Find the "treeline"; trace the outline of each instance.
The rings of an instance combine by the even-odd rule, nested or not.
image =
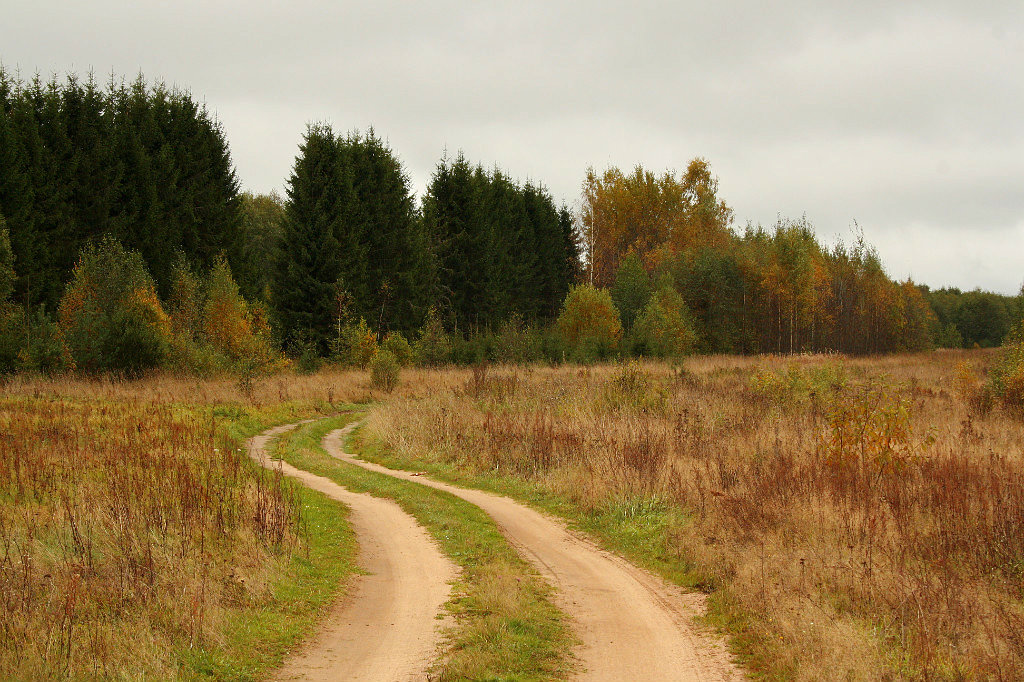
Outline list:
[[[976,346],[984,348],[995,347],[1001,345],[1015,324],[1024,317],[1024,299],[1020,296],[1008,296],[977,290],[965,292],[955,288],[944,288],[935,290],[926,290],[926,296],[936,316],[933,338],[937,346],[945,348],[972,348]]]
[[[578,215],[557,204],[541,184],[516,182],[501,170],[472,164],[461,154],[440,160],[422,199],[417,202],[399,158],[373,131],[338,134],[322,123],[308,127],[289,178],[287,196],[240,194],[224,133],[210,114],[187,93],[138,80],[97,86],[93,79],[22,83],[0,72],[0,369],[138,371],[156,365],[196,370],[277,367],[282,350],[310,365],[322,357],[364,366],[381,347],[403,362],[584,361],[628,355],[673,356],[695,351],[737,353],[825,351],[876,353],[946,346],[997,345],[1022,313],[1020,299],[982,292],[936,291],[888,277],[876,252],[859,237],[850,245],[823,246],[806,220],[781,220],[770,229],[750,225],[739,233],[707,162],[696,158],[682,174],[588,170]]]
[[[730,229],[732,211],[718,196],[718,185],[705,161],[697,159],[678,177],[671,171],[658,176],[640,167],[628,175],[614,168],[599,174],[588,172],[581,219],[589,269],[586,276],[597,286],[636,289],[628,296],[641,302],[657,282],[668,283],[682,296],[694,320],[698,349],[704,352],[743,353],[822,351],[869,353],[919,350],[932,346],[936,319],[922,289],[911,281],[897,282],[887,276],[875,251],[858,238],[851,248],[841,244],[828,248],[821,244],[807,221],[780,220],[773,229],[751,226],[739,234]],[[643,267],[641,275],[622,267],[632,253]]]
[[[159,85],[147,86],[141,76],[131,84],[113,81],[100,88],[91,77],[82,83],[73,76],[63,82],[34,79],[24,84],[0,68],[0,210],[5,218],[18,268],[14,296],[20,303],[54,310],[82,249],[104,236],[113,236],[124,246],[140,253],[162,296],[168,295],[172,271],[179,259],[196,269],[209,270],[218,254],[235,260],[238,219],[238,184],[223,131],[208,111],[188,93]]]
[[[451,333],[462,336],[483,333],[511,319],[533,324],[554,318],[578,270],[578,255],[572,217],[567,208],[558,208],[546,190],[530,183],[520,185],[500,171],[471,166],[461,155],[454,161],[441,160],[418,210],[399,160],[373,132],[338,135],[326,125],[313,125],[307,130],[290,179],[271,299],[283,340],[295,349],[312,345],[319,354],[338,354],[348,328],[362,321],[382,337],[391,331],[408,335],[420,328],[431,309]]]

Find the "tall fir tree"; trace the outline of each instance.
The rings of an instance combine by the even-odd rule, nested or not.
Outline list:
[[[418,309],[420,283],[414,277],[417,261],[426,255],[416,251],[417,231],[413,200],[408,179],[399,161],[371,128],[366,134],[350,133],[339,145],[339,151],[351,180],[351,200],[344,218],[344,244],[355,242],[355,246],[348,246],[360,260],[356,267],[348,265],[346,281],[351,281],[361,295],[357,300],[357,311],[380,332],[395,329],[407,332],[418,326],[423,311]]]
[[[486,232],[481,203],[482,189],[474,177],[474,172],[461,152],[452,163],[444,158],[438,165],[423,200],[423,215],[424,229],[434,247],[433,251],[436,262],[438,296],[440,307],[452,328],[465,332],[481,323],[479,315],[484,302],[482,276],[485,272]]]
[[[342,272],[338,235],[346,207],[347,196],[339,191],[339,181],[344,175],[335,134],[327,126],[315,125],[307,129],[289,180],[282,235],[272,288],[272,301],[277,323],[286,342],[314,342],[321,353],[326,353],[333,328],[339,316],[339,286],[346,286],[347,282],[341,282]]]

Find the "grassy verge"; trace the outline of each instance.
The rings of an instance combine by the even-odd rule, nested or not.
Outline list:
[[[443,680],[469,679],[516,680],[560,679],[566,677],[570,668],[569,653],[574,641],[563,615],[550,603],[550,589],[506,542],[491,519],[477,507],[447,493],[359,468],[328,456],[319,445],[324,435],[350,421],[344,418],[329,418],[307,425],[281,438],[276,453],[294,466],[328,478],[352,490],[394,499],[433,535],[444,552],[463,569],[451,607],[456,619],[448,635],[448,648],[437,670]]]
[[[671,541],[673,534],[690,523],[689,518],[681,509],[647,498],[615,502],[609,506],[592,509],[584,509],[568,500],[526,480],[512,476],[473,473],[450,464],[401,456],[381,440],[364,429],[358,429],[349,441],[361,458],[392,468],[409,471],[424,471],[441,481],[505,495],[560,517],[576,529],[593,536],[604,548],[625,556],[638,565],[658,573],[681,586],[706,591],[716,588],[713,579],[675,550]]]
[[[237,404],[200,405],[187,401],[144,401],[118,394],[104,397],[4,396],[0,401],[0,554],[14,560],[0,561],[0,679],[258,679],[281,660],[289,648],[314,626],[318,615],[337,592],[344,576],[353,571],[354,540],[345,519],[345,508],[257,466],[245,453],[245,439],[269,426],[323,413],[323,407],[310,401],[256,407]]]
[[[263,678],[267,672],[281,665],[288,651],[314,631],[319,618],[338,594],[343,581],[357,571],[354,563],[355,539],[346,521],[347,508],[319,492],[299,489],[306,540],[305,554],[292,557],[284,571],[285,575],[273,585],[271,597],[261,606],[231,609],[225,618],[224,641],[220,646],[179,651],[180,658],[185,678],[223,680],[251,680]]]
[[[177,653],[184,677],[193,679],[246,680],[260,679],[281,664],[289,651],[314,631],[320,618],[337,596],[345,581],[357,571],[355,564],[356,540],[347,522],[348,509],[342,504],[320,493],[295,484],[294,488],[299,499],[304,547],[289,558],[282,557],[280,576],[270,588],[269,594],[259,603],[228,608],[224,616],[223,641],[214,646],[180,649]],[[207,409],[213,421],[233,440],[240,443],[270,427],[322,414],[326,408],[298,403],[283,403],[260,409],[253,409],[229,404]]]

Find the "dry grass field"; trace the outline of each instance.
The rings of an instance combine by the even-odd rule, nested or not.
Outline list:
[[[309,561],[308,524],[317,519],[301,511],[304,500],[297,488],[249,461],[243,439],[265,425],[335,411],[333,405],[367,391],[363,376],[343,374],[327,377],[269,380],[250,388],[229,379],[205,381],[160,375],[137,381],[15,377],[3,385],[0,403],[0,677],[7,679],[190,677],[205,673],[218,678],[231,665],[253,670],[268,664],[267,647],[251,656],[244,632],[231,642],[233,628],[286,632],[301,625],[286,613],[270,616],[268,611],[291,599],[293,611],[310,621],[322,596],[301,594],[295,590],[323,591],[312,575],[297,579],[294,561]],[[208,660],[234,645],[236,650],[222,660]],[[327,583],[336,589],[337,570],[332,574]]]
[[[325,370],[312,376],[276,375],[251,382],[156,375],[137,381],[13,378],[0,396],[0,668],[10,677],[68,676],[77,678],[181,675],[181,649],[224,644],[239,606],[260,607],[293,558],[309,551],[296,489],[253,467],[240,450],[243,437],[266,425],[337,412],[347,403],[376,401],[362,439],[379,441],[395,461],[511,492],[564,514],[637,560],[683,583],[712,592],[710,622],[731,634],[734,646],[753,673],[782,679],[1018,679],[1024,676],[1024,532],[1024,432],[1020,418],[977,391],[996,355],[973,350],[863,359],[834,356],[692,358],[680,366],[656,363],[574,367],[501,367],[403,371],[401,385],[390,395],[373,392],[366,372]]]
[[[406,376],[407,389],[371,411],[367,432],[388,447],[396,460],[542,499],[606,534],[607,540],[682,581],[713,592],[711,620],[732,634],[734,645],[753,671],[777,679],[1019,679],[1024,677],[1024,531],[1024,432],[1020,415],[1005,411],[976,390],[996,356],[977,351],[854,359],[835,356],[693,358],[680,367],[658,364],[547,368],[491,367]]]

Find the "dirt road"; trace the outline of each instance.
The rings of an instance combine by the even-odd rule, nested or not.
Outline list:
[[[344,437],[352,426],[328,434],[322,444],[332,456],[371,470],[447,491],[480,507],[493,518],[509,541],[558,589],[557,605],[574,618],[582,645],[577,653],[583,664],[579,679],[605,681],[642,680],[694,680],[709,681],[743,679],[718,639],[694,629],[692,618],[705,611],[703,595],[689,594],[607,552],[570,530],[561,522],[505,497],[439,482],[409,472],[397,471],[357,459],[343,450]]]
[[[267,458],[266,447],[271,439],[297,426],[293,424],[269,430],[249,441],[250,455],[266,467],[280,470],[311,488],[342,502],[350,509],[349,520],[359,544],[358,564],[367,574],[354,578],[345,597],[336,605],[323,630],[287,661],[278,675],[278,679],[407,681],[427,679],[425,671],[435,656],[440,640],[438,614],[449,597],[457,569],[440,551],[424,529],[392,501],[351,492],[329,480]]]

